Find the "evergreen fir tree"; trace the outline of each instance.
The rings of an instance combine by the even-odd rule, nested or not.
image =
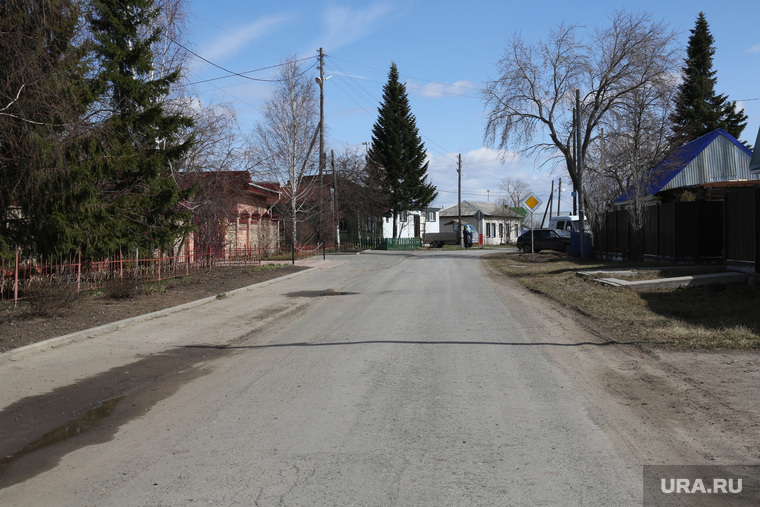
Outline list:
[[[118,250],[139,248],[148,251],[158,248],[167,248],[190,228],[190,215],[179,206],[190,192],[181,190],[172,177],[172,171],[192,144],[192,139],[181,139],[182,130],[192,127],[192,119],[181,114],[167,111],[165,99],[171,85],[179,79],[178,71],[152,79],[153,63],[152,45],[160,40],[160,30],[154,22],[159,13],[152,0],[94,0],[90,22],[95,56],[100,69],[90,83],[100,99],[100,106],[109,113],[100,126],[99,135],[88,147],[91,166],[100,194],[101,204],[86,217],[88,234],[83,248],[91,255],[109,254]]]
[[[24,255],[69,253],[74,238],[69,232],[78,230],[74,223],[78,205],[83,199],[81,189],[90,194],[90,186],[81,177],[76,161],[68,157],[79,133],[78,121],[89,103],[89,93],[84,83],[89,68],[84,47],[76,44],[81,28],[80,3],[69,0],[50,0],[43,2],[28,0],[10,0],[0,3],[0,63],[4,76],[0,89],[0,101],[5,107],[0,115],[0,215],[0,256],[7,255],[18,247]]]
[[[704,13],[700,12],[696,22],[695,28],[691,30],[687,52],[686,65],[683,69],[684,79],[675,100],[675,112],[672,118],[674,123],[672,141],[675,146],[681,145],[718,128],[722,128],[738,139],[747,123],[747,117],[743,111],[736,111],[734,101],[729,101],[725,95],[716,95],[715,86],[717,81],[716,72],[713,68],[714,40],[710,32]]]
[[[427,166],[425,149],[416,125],[416,120],[411,111],[405,87],[399,80],[398,68],[392,63],[388,80],[383,91],[383,101],[378,110],[379,116],[373,127],[371,145],[368,151],[368,161],[370,166],[380,173],[380,181],[387,198],[387,204],[393,217],[393,236],[397,237],[396,217],[403,212],[425,208],[437,197],[436,187],[427,181]]]

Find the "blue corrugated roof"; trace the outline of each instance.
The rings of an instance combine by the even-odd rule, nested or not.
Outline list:
[[[755,143],[749,169],[750,173],[760,171],[760,148],[758,147],[760,144],[760,127],[758,130],[757,139]]]
[[[752,152],[727,132],[723,129],[719,128],[677,148],[651,170],[650,183],[644,195],[655,195],[661,190],[677,175],[682,171],[720,135],[726,138],[746,153],[751,156]],[[632,193],[630,189],[615,200],[615,202],[624,202],[632,199]]]

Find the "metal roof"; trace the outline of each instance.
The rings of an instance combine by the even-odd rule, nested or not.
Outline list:
[[[723,129],[719,128],[677,148],[651,170],[651,180],[645,195],[655,195],[661,191],[713,182],[760,179],[760,174],[751,174],[748,169],[752,152]],[[618,203],[630,200],[633,192],[629,190],[616,199]]]
[[[474,216],[477,211],[481,211],[486,217],[510,218],[517,219],[522,219],[522,216],[507,208],[502,205],[496,203],[475,201],[461,201],[461,212],[462,216]],[[459,213],[457,204],[444,209],[440,213],[440,217],[457,217]]]
[[[750,163],[749,169],[750,173],[760,172],[760,151],[757,146],[760,145],[760,129],[759,127],[756,143],[755,141],[754,149]]]

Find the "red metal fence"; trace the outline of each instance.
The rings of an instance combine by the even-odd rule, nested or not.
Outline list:
[[[159,252],[143,257],[137,251],[128,256],[122,253],[116,258],[93,261],[81,259],[81,254],[75,259],[53,261],[31,260],[21,260],[17,254],[14,261],[9,262],[3,261],[0,271],[0,301],[13,301],[15,306],[19,300],[33,297],[42,287],[55,285],[64,286],[77,293],[105,288],[110,283],[127,278],[140,282],[158,281],[208,271],[215,268],[234,266],[256,266],[261,264],[262,252],[256,249],[251,248],[216,252],[210,250],[206,253],[177,256],[169,256]]]

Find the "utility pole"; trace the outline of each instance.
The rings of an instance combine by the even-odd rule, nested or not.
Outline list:
[[[600,167],[601,171],[600,180],[602,191],[602,200],[603,206],[602,211],[602,215],[606,221],[607,205],[607,201],[605,181],[605,149],[604,134],[604,130],[605,129],[601,128],[601,148]]]
[[[583,201],[583,174],[582,145],[580,129],[581,123],[580,118],[581,114],[580,105],[580,90],[576,89],[576,134],[577,139],[576,146],[578,158],[577,159],[577,172],[578,186],[577,190],[578,202],[579,226],[580,236],[580,251],[581,259],[585,259],[585,235],[584,224]]]
[[[324,151],[324,83],[325,79],[324,74],[324,55],[323,48],[319,48],[319,70],[320,74],[317,80],[320,88],[320,126],[319,149],[319,167],[320,181],[326,164],[326,155]]]
[[[324,66],[324,57],[323,48],[319,48],[319,70],[320,74],[317,79],[320,89],[320,114],[319,137],[319,201],[318,205],[317,234],[318,240],[321,240],[322,218],[324,209],[323,202],[324,185],[323,178],[326,155],[324,152]]]
[[[559,178],[558,193],[557,212],[557,216],[559,216],[561,212],[560,208],[561,204],[561,178]]]
[[[332,195],[333,203],[332,207],[333,215],[333,221],[332,226],[334,227],[335,237],[335,245],[338,251],[340,250],[340,235],[338,205],[338,195],[337,178],[335,166],[334,150],[331,150],[331,165],[333,176],[333,190]]]
[[[550,194],[549,200],[546,207],[545,208],[541,224],[541,228],[544,228],[544,225],[547,212],[549,213],[549,217],[551,221],[552,215],[551,216],[552,210],[553,199],[554,185],[554,180],[552,180],[552,184]]]
[[[577,171],[578,157],[577,141],[578,129],[578,124],[576,112],[576,108],[573,108],[573,119],[572,142],[572,148],[573,158],[576,163],[576,169]],[[575,183],[573,181],[572,188],[573,206],[573,210],[572,214],[577,216],[577,195]]]
[[[458,236],[461,249],[464,248],[464,239],[462,223],[461,206],[461,173],[462,169],[461,164],[461,153],[458,156],[458,214],[459,225],[458,223]]]

